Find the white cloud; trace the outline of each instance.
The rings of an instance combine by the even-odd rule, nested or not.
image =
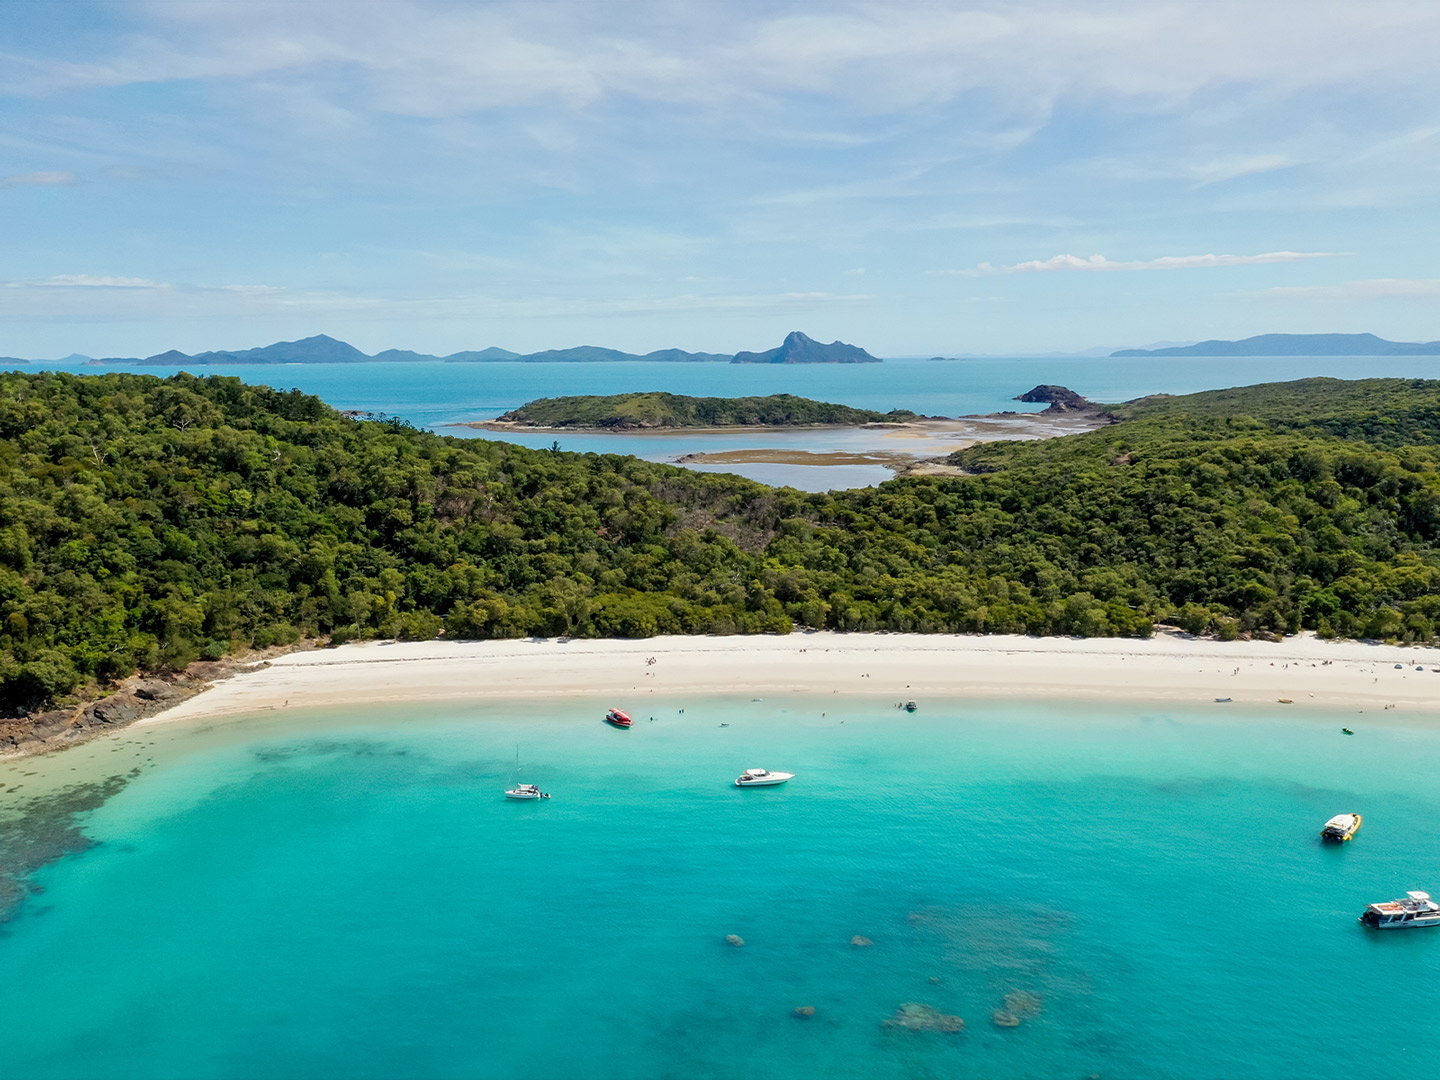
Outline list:
[[[22,186],[57,186],[75,184],[78,178],[70,171],[55,171],[40,171],[28,173],[0,176],[0,189]]]
[[[83,274],[54,275],[47,279],[35,281],[15,281],[0,283],[0,287],[12,290],[124,289],[131,290],[153,290],[174,288],[167,284],[142,278]]]
[[[1409,298],[1440,299],[1440,279],[1407,279],[1385,278],[1360,280],[1331,285],[1276,287],[1260,291],[1257,295],[1268,298],[1287,299],[1301,299],[1342,302],[1359,301],[1390,298]]]
[[[1300,252],[1281,251],[1250,255],[1212,254],[1178,256],[1164,256],[1147,260],[1112,260],[1098,254],[1085,258],[1067,254],[1057,255],[1045,260],[1032,260],[998,268],[987,262],[982,262],[972,271],[938,271],[942,273],[977,274],[1026,273],[1068,271],[1100,272],[1166,270],[1228,267],[1286,263],[1337,256],[1337,252]]]

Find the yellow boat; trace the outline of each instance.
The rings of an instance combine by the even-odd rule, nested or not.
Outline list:
[[[1350,813],[1337,815],[1329,820],[1322,829],[1321,836],[1323,840],[1338,842],[1342,842],[1350,840],[1362,825],[1362,816],[1357,813]]]

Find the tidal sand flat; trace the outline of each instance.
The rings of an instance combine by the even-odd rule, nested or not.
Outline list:
[[[667,689],[637,702],[552,697],[297,708],[140,727],[44,759],[4,765],[6,836],[63,825],[85,838],[22,876],[0,937],[0,1005],[7,1019],[0,1075],[32,1077],[475,1077],[521,1073],[582,1077],[1126,1077],[1345,1078],[1422,1073],[1440,1066],[1440,1048],[1425,1010],[1392,1010],[1385,1024],[1316,1025],[1338,1002],[1387,1001],[1432,977],[1438,938],[1367,933],[1354,920],[1367,902],[1430,886],[1420,869],[1440,866],[1433,779],[1440,762],[1436,717],[1387,714],[1349,739],[1338,730],[1349,714],[1258,705],[1227,709],[1055,700],[926,699],[913,715],[855,695],[706,695]],[[1316,834],[1332,812],[1363,811],[1367,824],[1351,845],[1322,847]],[[751,765],[795,771],[786,787],[741,792],[729,780]],[[554,793],[546,803],[508,803],[500,793],[518,778]],[[599,719],[607,704],[631,705],[636,728],[616,732]],[[65,807],[52,797],[66,790],[95,796]]]
[[[480,430],[497,437],[534,443],[538,436],[555,437],[568,449],[631,453],[706,471],[734,471],[760,481],[817,490],[878,483],[897,475],[953,475],[962,471],[941,463],[940,457],[982,442],[1002,440],[1028,441],[1081,433],[1105,426],[1110,421],[1097,410],[1040,414],[1015,412],[952,418],[936,417],[857,424],[799,424],[770,426],[762,423],[728,427],[623,425],[608,429],[595,426],[540,427],[502,420],[455,423],[448,427]],[[807,401],[816,408],[841,408]]]

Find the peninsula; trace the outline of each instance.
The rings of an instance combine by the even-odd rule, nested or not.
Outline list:
[[[393,421],[348,419],[314,397],[219,377],[0,373],[0,584],[0,706],[8,715],[0,740],[17,750],[39,738],[73,739],[130,720],[170,692],[162,685],[125,683],[138,672],[164,683],[249,650],[374,639],[616,638],[785,633],[798,629],[1148,638],[1162,624],[1201,638],[1274,640],[1299,633],[1415,644],[1440,641],[1440,381],[1312,379],[1106,406],[1103,421],[1070,412],[1051,419],[1095,429],[1049,440],[979,442],[950,458],[957,475],[907,478],[872,489],[811,494],[614,454],[549,452],[498,441],[451,439]]]
[[[464,425],[485,428],[533,427],[537,428],[621,431],[743,427],[853,426],[872,423],[905,423],[919,418],[909,410],[893,410],[887,413],[818,401],[789,394],[737,398],[697,397],[658,392],[596,396],[578,396],[538,399],[491,420]]]

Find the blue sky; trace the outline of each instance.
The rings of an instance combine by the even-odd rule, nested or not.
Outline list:
[[[396,346],[436,352],[496,345],[523,351],[577,344],[726,351],[770,346],[791,328],[894,355],[1060,351],[1271,332],[1372,332],[1402,340],[1440,339],[1440,3],[1310,0],[908,2],[539,0],[512,3],[220,0],[94,3],[0,0],[0,355],[119,355],[250,346],[324,331],[370,351]]]

